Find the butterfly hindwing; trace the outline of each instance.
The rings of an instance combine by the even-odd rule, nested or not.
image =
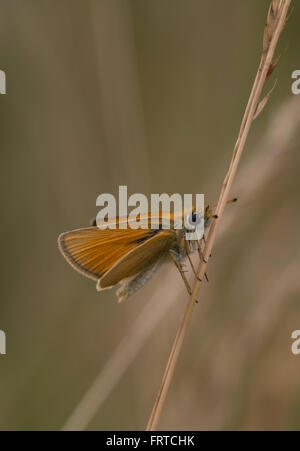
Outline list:
[[[97,284],[97,289],[99,290],[113,286],[122,280],[129,277],[133,276],[143,270],[144,271],[148,269],[156,263],[171,247],[176,238],[176,232],[172,229],[168,230],[157,230],[154,235],[143,242],[138,244],[135,248],[131,250],[116,262],[100,279]]]

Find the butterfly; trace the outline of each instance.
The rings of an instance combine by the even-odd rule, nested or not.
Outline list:
[[[107,224],[97,224],[95,220],[93,226],[74,230],[60,234],[58,238],[58,245],[61,252],[71,266],[85,276],[96,281],[96,287],[98,291],[109,289],[119,284],[120,286],[116,293],[120,303],[126,299],[142,287],[152,277],[162,264],[169,259],[173,261],[181,276],[190,295],[191,289],[183,269],[183,262],[187,258],[191,265],[193,272],[196,273],[190,254],[197,249],[201,257],[201,237],[196,240],[190,240],[186,238],[186,233],[193,231],[198,223],[203,219],[204,229],[208,227],[214,216],[208,206],[204,212],[204,217],[192,210],[184,219],[184,226],[180,229],[175,228],[176,216],[173,212],[170,216],[169,229],[163,227],[165,217],[163,213],[146,215],[139,220],[143,223],[143,228],[119,227],[124,221],[131,222],[128,218],[116,218],[109,223],[116,228],[107,228]],[[179,213],[184,217],[184,212]]]

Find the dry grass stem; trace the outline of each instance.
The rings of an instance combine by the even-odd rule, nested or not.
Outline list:
[[[190,296],[184,316],[177,333],[169,358],[158,394],[147,426],[147,430],[155,430],[163,407],[182,345],[200,289],[201,283],[205,275],[207,265],[215,240],[217,230],[225,209],[226,204],[242,153],[253,121],[257,114],[258,109],[263,110],[260,106],[260,99],[263,87],[272,69],[274,53],[281,33],[285,25],[291,0],[272,0],[268,13],[266,26],[264,32],[262,57],[244,115],[228,172],[223,183],[216,211],[217,218],[211,225],[203,252],[203,260],[200,262],[197,273],[198,278],[195,278],[192,295]]]

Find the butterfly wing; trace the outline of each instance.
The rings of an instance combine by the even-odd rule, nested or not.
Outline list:
[[[97,284],[97,289],[101,290],[115,285],[123,279],[133,276],[141,271],[145,271],[155,264],[171,247],[177,236],[173,228],[169,230],[156,230],[154,235],[135,247],[117,261],[100,279]]]
[[[110,229],[102,230],[97,227],[88,227],[90,228],[79,229],[61,234],[58,239],[59,248],[66,260],[78,271],[84,275],[92,279],[97,280],[101,278],[121,260],[125,256],[148,240],[154,237],[163,231],[148,229],[139,229],[135,230],[131,229]],[[125,264],[126,274],[132,272],[132,259],[129,264]],[[140,269],[140,256],[136,265],[136,274]],[[109,280],[117,280],[115,276]],[[111,286],[106,283],[105,287]],[[171,232],[167,230],[163,232]]]

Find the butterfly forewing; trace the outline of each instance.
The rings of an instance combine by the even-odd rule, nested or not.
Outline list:
[[[91,279],[98,280],[119,262],[126,255],[163,231],[160,230],[144,229],[131,230],[133,229],[111,229],[101,230],[97,227],[90,227],[83,229],[79,229],[61,234],[58,239],[59,247],[62,253],[66,259],[75,269]],[[124,266],[127,273],[132,272],[131,266],[133,261],[131,256],[130,263]]]

